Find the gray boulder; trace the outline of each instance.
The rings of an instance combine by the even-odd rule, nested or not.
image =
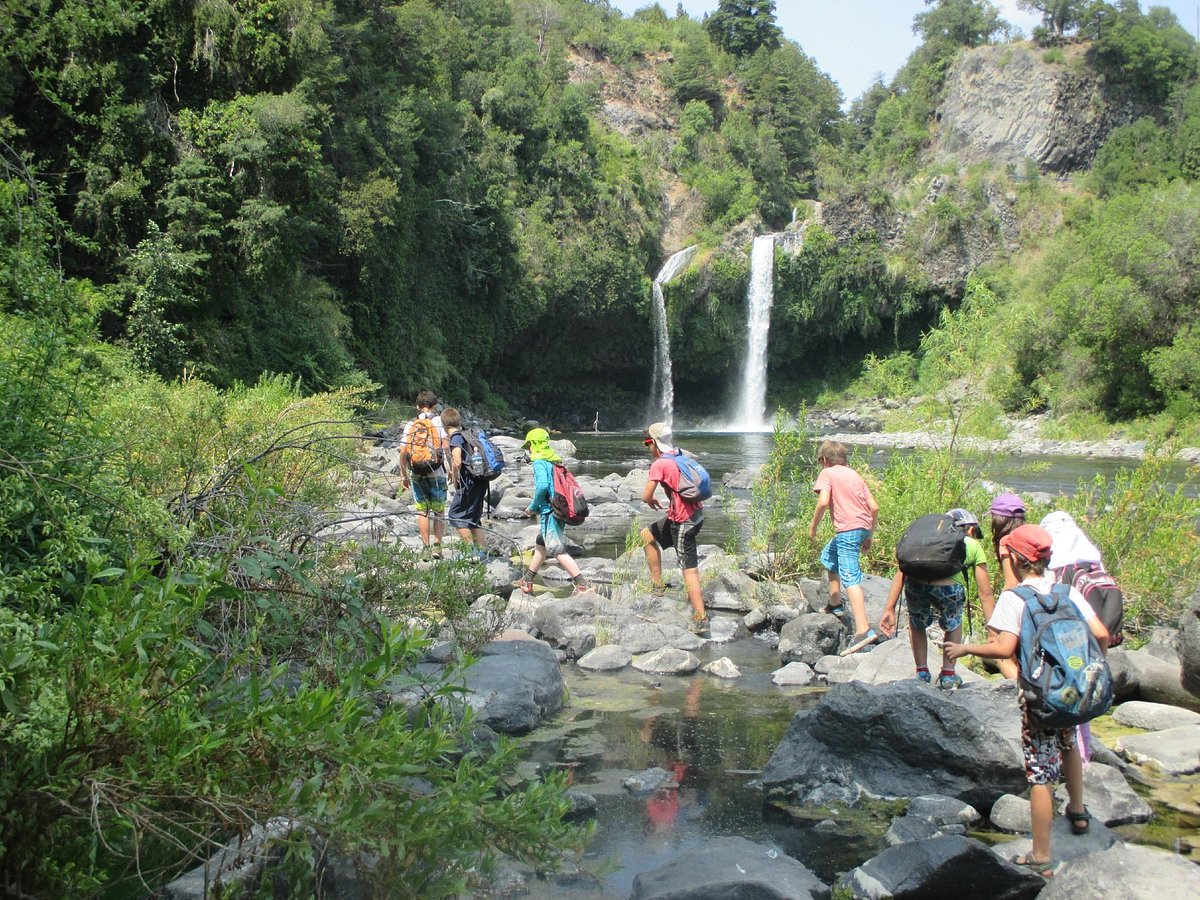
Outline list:
[[[956,834],[961,835],[966,833],[965,825],[958,824],[940,825],[929,818],[908,815],[894,818],[883,838],[889,847],[904,843],[927,840],[935,837]]]
[[[940,825],[959,824],[966,826],[976,823],[981,819],[979,812],[973,807],[953,797],[941,795],[926,795],[913,798],[906,815],[930,819]]]
[[[1088,832],[1082,835],[1072,834],[1068,819],[1064,816],[1058,815],[1053,818],[1051,832],[1051,856],[1057,860],[1069,860],[1080,859],[1109,848],[1121,842],[1119,836],[1095,819],[1090,824]],[[1033,844],[1029,837],[1024,837],[996,846],[993,851],[999,856],[1007,860],[1012,860],[1030,852]]]
[[[1144,650],[1128,651],[1126,655],[1137,683],[1138,697],[1143,700],[1177,706],[1200,711],[1200,699],[1183,687],[1181,676],[1181,664],[1173,660],[1169,661],[1153,652]]]
[[[875,796],[902,797],[924,794],[950,795],[978,807],[989,807],[1001,794],[1022,792],[1026,785],[1020,745],[1020,718],[1017,707],[1015,683],[978,684],[955,692],[941,692],[911,681],[876,686],[854,683],[833,686],[818,706],[798,712],[765,768],[761,782],[770,796],[804,800],[823,788],[831,788],[851,799],[863,790]]]
[[[791,662],[772,673],[772,680],[774,684],[781,686],[807,686],[815,680],[816,676],[812,668],[803,662]]]
[[[998,830],[1013,833],[1025,833],[1031,829],[1031,805],[1029,800],[1015,795],[1007,794],[998,799],[990,811],[989,820]]]
[[[1200,895],[1200,868],[1175,854],[1143,846],[1121,844],[1062,866],[1039,896],[1040,900],[1108,900],[1115,897],[1128,898],[1153,898],[1157,900],[1191,900]]]
[[[622,669],[629,665],[632,661],[632,654],[622,646],[612,645],[606,645],[596,648],[577,660],[579,668],[591,671],[612,671]]]
[[[1110,827],[1126,824],[1148,822],[1153,814],[1152,808],[1131,788],[1120,770],[1094,760],[1084,771],[1084,802],[1094,819]],[[1065,808],[1067,793],[1065,784],[1061,784],[1056,788],[1055,795]]]
[[[629,776],[622,781],[622,787],[629,792],[636,794],[646,794],[653,793],[663,788],[677,785],[670,773],[660,767],[654,767]]]
[[[737,837],[719,837],[706,840],[702,847],[683,853],[660,867],[636,875],[630,900],[772,900],[825,899],[831,896],[830,889],[822,883],[800,862],[774,849]]]
[[[1185,775],[1200,771],[1200,725],[1185,725],[1161,731],[1119,738],[1116,743],[1117,752],[1132,762],[1156,765],[1169,775]]]
[[[701,667],[703,671],[714,676],[727,679],[735,679],[741,677],[742,673],[735,663],[727,657],[722,657]]]
[[[544,642],[532,640],[492,641],[483,648],[481,657],[464,672],[465,700],[476,714],[476,721],[504,734],[525,734],[563,707],[565,686],[554,651]]]
[[[634,660],[633,667],[640,671],[652,674],[674,674],[678,675],[689,674],[697,670],[700,665],[700,660],[693,654],[687,651],[670,648],[664,648],[654,653],[639,657]]]
[[[1169,705],[1139,701],[1131,701],[1118,705],[1113,711],[1113,719],[1119,724],[1129,727],[1141,728],[1150,731],[1158,731],[1189,724],[1200,724],[1200,713]]]
[[[1179,627],[1179,650],[1181,670],[1181,683],[1192,694],[1200,698],[1200,587],[1198,587],[1190,606],[1182,615]]]
[[[1044,880],[1036,874],[999,858],[981,842],[961,836],[945,836],[893,846],[846,874],[839,884],[857,898],[914,898],[930,898],[968,896],[1011,899],[1036,897],[1045,885]]]
[[[825,656],[836,654],[845,631],[841,623],[836,617],[820,613],[806,613],[786,623],[780,631],[780,640],[777,648],[782,663],[801,662],[811,666]]]

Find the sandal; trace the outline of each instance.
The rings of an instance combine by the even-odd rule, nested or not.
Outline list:
[[[843,616],[845,612],[845,604],[839,604],[835,605],[827,604],[822,608],[821,612],[828,615],[832,615],[839,618]]]
[[[1058,863],[1052,859],[1042,861],[1036,860],[1029,854],[1024,854],[1011,860],[1012,863],[1026,869],[1038,875],[1044,879],[1048,879],[1053,876]]]
[[[1083,835],[1089,833],[1090,829],[1090,822],[1092,817],[1088,809],[1085,804],[1082,812],[1071,812],[1069,808],[1065,809],[1065,814],[1069,821],[1072,834],[1077,835]]]

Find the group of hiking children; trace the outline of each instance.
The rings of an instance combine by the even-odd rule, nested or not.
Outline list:
[[[1112,676],[1105,660],[1106,649],[1122,641],[1122,593],[1103,566],[1101,554],[1068,513],[1056,510],[1036,525],[1025,522],[1026,508],[1019,495],[1001,492],[990,506],[992,544],[1004,584],[998,599],[993,595],[979,519],[963,507],[919,517],[906,530],[896,547],[897,568],[878,627],[889,636],[895,633],[898,604],[902,597],[908,609],[910,637],[917,681],[931,685],[927,632],[936,618],[943,632],[942,664],[936,683],[941,690],[956,691],[963,683],[955,668],[956,660],[969,654],[993,661],[1003,676],[1020,681],[1021,741],[1031,803],[1032,848],[1013,862],[1048,878],[1057,867],[1050,850],[1054,784],[1064,778],[1069,798],[1063,810],[1073,834],[1087,834],[1092,818],[1083,801],[1083,757],[1089,737],[1086,722],[1108,710],[1112,702]],[[879,509],[864,479],[848,465],[845,445],[826,440],[817,452],[822,469],[813,487],[819,498],[809,533],[812,540],[827,509],[836,533],[820,553],[829,578],[830,600],[824,611],[840,617],[848,600],[855,630],[843,655],[859,652],[881,638],[868,622],[859,557],[868,550]],[[973,580],[986,618],[987,641],[977,644],[962,643],[962,617],[967,605],[967,584]]]
[[[1056,868],[1050,854],[1054,783],[1064,777],[1069,797],[1064,810],[1073,834],[1087,834],[1092,819],[1083,799],[1081,732],[1086,746],[1088,721],[1110,708],[1113,682],[1103,654],[1122,639],[1122,599],[1097,550],[1068,513],[1052,512],[1038,525],[1025,523],[1026,506],[1015,493],[999,493],[989,509],[993,550],[1004,584],[998,599],[993,594],[980,520],[963,507],[920,517],[909,526],[896,547],[897,567],[877,630],[869,625],[860,559],[868,551],[880,510],[865,480],[847,464],[847,447],[836,441],[824,441],[817,452],[821,468],[812,490],[819,496],[808,533],[813,542],[827,512],[835,532],[819,556],[828,576],[830,599],[823,611],[841,619],[849,606],[854,629],[843,655],[860,652],[896,630],[899,601],[906,603],[916,680],[931,685],[927,632],[936,619],[943,633],[942,662],[935,684],[946,692],[963,686],[955,662],[967,654],[991,660],[1004,677],[1020,681],[1021,741],[1031,801],[1032,848],[1014,862],[1048,878]],[[457,487],[447,518],[478,556],[485,558],[481,518],[490,479],[504,467],[503,456],[484,434],[464,431],[458,411],[449,407],[436,416],[437,397],[425,390],[417,398],[418,416],[406,425],[402,439],[401,470],[404,487],[412,486],[422,542],[436,559],[440,554],[448,480]],[[655,422],[641,436],[652,461],[641,500],[652,509],[661,510],[660,486],[667,497],[666,515],[640,531],[653,594],[663,595],[662,550],[674,547],[692,612],[691,630],[705,637],[710,631],[699,579],[697,538],[704,521],[704,501],[712,492],[709,476],[691,454],[676,448],[670,426]],[[564,524],[580,524],[588,513],[583,492],[552,447],[547,430],[534,427],[523,442],[533,466],[534,493],[524,515],[538,518],[539,528],[530,562],[513,587],[532,595],[535,575],[550,556],[571,576],[575,594],[592,590],[564,542]],[[986,620],[986,643],[963,644],[962,621],[970,582],[974,583]]]

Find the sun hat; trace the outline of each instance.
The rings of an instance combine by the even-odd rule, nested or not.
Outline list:
[[[1053,538],[1047,530],[1038,525],[1030,524],[1024,524],[1019,526],[1006,536],[1005,541],[1008,548],[1027,560],[1047,560],[1051,557]]]
[[[989,510],[991,514],[1003,516],[1025,515],[1026,509],[1024,502],[1018,495],[1008,492],[1004,492],[995,497]]]
[[[537,443],[549,442],[549,434],[547,430],[541,427],[532,429],[528,432],[522,446],[528,446]]]
[[[971,525],[980,525],[978,518],[971,512],[963,508],[953,508],[947,511],[946,515],[950,516],[955,521],[955,525],[959,527]]]
[[[648,445],[652,441],[661,453],[670,453],[675,449],[671,441],[673,434],[671,427],[664,423],[658,422],[649,426],[644,433],[644,442]]]

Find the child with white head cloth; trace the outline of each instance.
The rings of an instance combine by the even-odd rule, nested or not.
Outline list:
[[[1080,528],[1070,514],[1064,511],[1054,511],[1045,516],[1040,525],[1049,532],[1053,539],[1051,559],[1048,566],[1052,571],[1058,572],[1068,566],[1083,563],[1090,563],[1098,566],[1102,564],[1101,554]]]

